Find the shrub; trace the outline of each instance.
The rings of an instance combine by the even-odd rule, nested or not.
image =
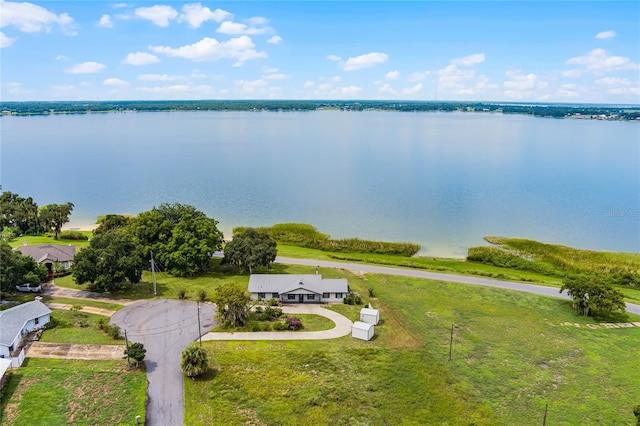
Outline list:
[[[269,321],[278,318],[283,314],[282,309],[278,308],[274,308],[270,306],[267,306],[259,316],[260,321]]]
[[[204,302],[206,299],[206,292],[204,289],[200,289],[197,294],[198,299],[200,302]]]
[[[177,290],[177,295],[179,299],[184,300],[186,297],[186,289],[182,288],[181,288]]]
[[[299,318],[290,316],[286,318],[286,324],[288,329],[294,331],[296,331],[303,328],[303,326],[302,322]]]
[[[255,308],[255,312],[259,314],[263,313],[264,310],[263,309],[261,306],[256,306]]]
[[[278,321],[273,324],[273,329],[277,331],[282,331],[287,329],[287,324],[286,324],[283,322]]]
[[[254,332],[256,332],[260,331],[260,323],[256,322],[252,322],[250,326],[250,330]]]
[[[59,235],[59,239],[70,240],[88,240],[88,236],[79,231],[76,231],[68,230],[66,231],[62,231]]]
[[[362,303],[361,297],[358,294],[354,293],[350,293],[348,296],[343,299],[344,304],[351,305],[361,305]]]
[[[108,335],[114,340],[118,340],[122,338],[121,332],[119,327],[114,325],[109,325],[106,330]]]
[[[57,317],[51,316],[50,321],[46,324],[45,328],[48,329],[52,329],[57,327],[60,328],[65,328],[70,326],[70,323],[66,321],[58,319]]]
[[[272,329],[272,324],[269,322],[265,322],[267,323],[261,323],[261,331],[271,331]]]
[[[373,288],[369,288],[368,291],[370,297],[375,297],[375,293]]]
[[[279,300],[275,298],[271,298],[269,301],[269,305],[272,306],[278,306],[280,302],[279,301]]]

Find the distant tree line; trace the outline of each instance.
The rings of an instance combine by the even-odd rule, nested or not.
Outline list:
[[[532,103],[528,104],[479,102],[433,101],[376,101],[372,100],[352,101],[322,100],[199,100],[195,101],[112,101],[80,102],[76,101],[38,102],[0,102],[0,111],[4,114],[37,115],[61,113],[76,114],[113,112],[154,111],[312,111],[320,109],[335,109],[353,111],[377,110],[413,112],[481,112],[530,115],[541,117],[561,118],[572,117],[605,117],[612,120],[635,120],[640,118],[640,109],[636,106],[588,105],[578,104],[546,104]]]
[[[59,238],[62,226],[68,222],[74,206],[71,202],[60,204],[51,204],[39,207],[31,197],[22,197],[15,193],[8,191],[4,191],[0,197],[0,234],[3,240],[8,241],[20,235],[38,235],[47,232],[53,231],[55,235],[55,240]]]

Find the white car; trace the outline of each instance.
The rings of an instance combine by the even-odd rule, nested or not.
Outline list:
[[[41,290],[42,290],[40,285],[31,285],[30,283],[26,283],[21,285],[16,285],[16,289],[19,291],[24,292],[41,292]]]

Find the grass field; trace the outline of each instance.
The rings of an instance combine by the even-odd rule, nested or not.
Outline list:
[[[82,317],[85,318],[85,327],[78,325],[78,315],[70,311],[55,309],[52,312],[51,317],[62,323],[53,328],[47,328],[43,333],[40,339],[43,342],[66,343],[99,344],[110,345],[125,344],[123,339],[114,340],[104,332],[98,329],[96,324],[99,319],[105,317],[98,315],[81,312]]]
[[[350,338],[315,342],[205,342],[215,370],[201,380],[185,380],[186,424],[298,424],[308,421],[318,424],[385,424],[518,425],[541,424],[545,407],[548,402],[548,425],[634,425],[633,407],[640,402],[640,374],[637,368],[640,357],[640,328],[594,330],[562,324],[566,322],[585,324],[599,320],[575,316],[568,301],[488,288],[392,276],[374,275],[358,277],[344,271],[332,270],[325,275],[347,276],[350,285],[381,311],[382,325],[376,328],[376,336],[370,343]],[[335,304],[332,308],[355,320],[360,307]],[[451,361],[448,360],[451,325],[455,325]],[[605,321],[639,319],[628,315],[621,315]],[[369,288],[374,289],[377,299],[367,298]]]
[[[140,370],[127,370],[126,361],[80,361],[45,359],[27,359],[20,369],[12,370],[2,398],[2,409],[0,423],[4,425],[20,426],[45,425],[49,426],[78,425],[136,425],[135,416],[139,414],[144,422],[147,380],[145,372]]]

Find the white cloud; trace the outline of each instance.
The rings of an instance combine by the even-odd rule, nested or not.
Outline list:
[[[400,78],[400,72],[397,70],[393,70],[395,71],[388,71],[390,72],[386,73],[385,78],[388,80],[396,80]]]
[[[98,23],[98,26],[105,28],[113,28],[113,23],[111,19],[111,16],[107,14],[103,14]]]
[[[606,91],[606,93],[614,95],[631,95],[640,96],[640,82],[636,81],[635,83],[630,80],[626,78],[612,77],[607,77],[600,79],[596,80],[595,83]]]
[[[594,73],[600,73],[615,70],[640,70],[640,66],[634,63],[627,57],[617,56],[613,56],[607,51],[603,49],[594,49],[586,55],[571,58],[566,61],[566,64],[573,65],[583,65],[590,71]]]
[[[12,45],[15,40],[15,38],[12,38],[7,36],[2,32],[0,32],[0,48],[4,48],[9,47]]]
[[[422,91],[423,87],[422,83],[418,83],[417,85],[410,87],[402,89],[402,94],[407,95],[413,95],[417,94]]]
[[[291,78],[291,75],[289,75],[281,73],[273,73],[263,76],[264,79],[271,80],[278,80],[287,79]]]
[[[372,52],[355,57],[349,57],[343,65],[342,63],[342,67],[344,71],[353,71],[365,68],[371,67],[387,62],[388,58],[388,54],[376,52]]]
[[[52,89],[56,91],[67,91],[74,90],[75,88],[75,86],[69,84],[67,85],[57,85],[51,86],[51,90]]]
[[[252,35],[263,34],[273,30],[269,27],[257,27],[247,26],[246,24],[238,23],[230,21],[224,21],[215,32],[232,35]]]
[[[69,58],[67,56],[63,55],[58,55],[54,58],[57,60],[67,61]]]
[[[213,88],[208,85],[198,85],[178,84],[176,85],[148,87],[136,87],[138,91],[155,95],[158,95],[158,98],[172,97],[174,99],[183,99],[187,97],[193,97],[202,98],[203,95],[209,95],[213,94]]]
[[[532,73],[526,74],[521,73],[519,70],[508,70],[506,73],[507,80],[503,84],[505,96],[512,99],[538,99],[544,94],[540,91],[548,88],[548,83],[543,81],[538,81],[538,76]],[[565,86],[565,90],[571,89],[576,85],[567,84]]]
[[[178,18],[178,13],[173,7],[164,5],[156,5],[149,7],[141,7],[134,10],[135,15],[143,19],[149,20],[158,26],[165,27],[169,26],[171,20]]]
[[[267,43],[274,44],[279,44],[282,40],[281,36],[275,35],[273,36],[267,40]]]
[[[103,85],[107,86],[118,87],[125,87],[129,86],[129,83],[123,80],[116,78],[108,78],[103,81]]]
[[[259,16],[255,16],[255,17],[248,18],[246,21],[251,25],[265,25],[269,22],[268,19]]]
[[[179,22],[186,22],[193,28],[198,28],[206,21],[212,20],[218,23],[232,16],[231,13],[221,9],[215,9],[213,12],[209,7],[204,7],[199,3],[183,5],[182,12],[179,17]]]
[[[605,31],[598,33],[595,37],[598,39],[607,39],[615,37],[616,35],[615,31],[609,30],[610,31]]]
[[[129,53],[126,57],[122,62],[122,63],[136,66],[152,64],[155,63],[160,62],[160,59],[156,56],[152,54],[145,52],[136,52],[134,53]]]
[[[347,98],[356,96],[363,91],[363,88],[356,86],[351,85],[349,86],[341,87],[337,89],[338,96],[341,97],[347,97]]]
[[[466,56],[461,58],[455,59],[451,62],[453,64],[465,66],[469,66],[484,62],[485,58],[484,53],[477,53],[479,54],[474,54]]]
[[[257,89],[262,88],[268,85],[268,81],[261,79],[260,79],[250,81],[246,80],[235,80],[234,83],[236,86],[240,87],[244,94],[250,93],[254,93]]]
[[[114,9],[117,9],[124,8],[128,7],[127,3],[117,3],[110,6]]]
[[[304,88],[310,88],[314,86],[316,84],[312,81],[306,81],[304,84]]]
[[[93,61],[77,64],[66,70],[67,73],[76,74],[97,73],[101,71],[106,68],[106,65]]]
[[[340,57],[336,55],[331,54],[327,56],[327,59],[333,61],[341,61],[341,57]]]
[[[74,20],[66,13],[57,14],[35,4],[26,2],[18,2],[2,1],[1,4],[2,13],[0,21],[0,27],[13,26],[17,27],[21,32],[31,33],[43,31],[49,32],[57,24],[64,33],[71,35],[75,34],[73,27]]]
[[[250,37],[244,35],[237,38],[233,38],[224,42],[220,42],[213,38],[206,37],[195,43],[176,48],[172,48],[167,46],[149,46],[150,50],[156,53],[161,53],[171,57],[178,57],[195,61],[214,61],[225,58],[230,58],[238,60],[235,65],[242,65],[245,61],[258,58],[267,58],[266,52],[259,52],[255,50],[255,46]]]
[[[563,72],[562,75],[563,77],[576,78],[580,77],[582,74],[583,73],[579,70],[571,69],[573,70],[568,70]]]
[[[428,78],[428,77],[431,73],[431,71],[425,70],[427,71],[419,72],[413,72],[413,73],[409,75],[408,80],[410,82],[418,81],[422,81]]]

